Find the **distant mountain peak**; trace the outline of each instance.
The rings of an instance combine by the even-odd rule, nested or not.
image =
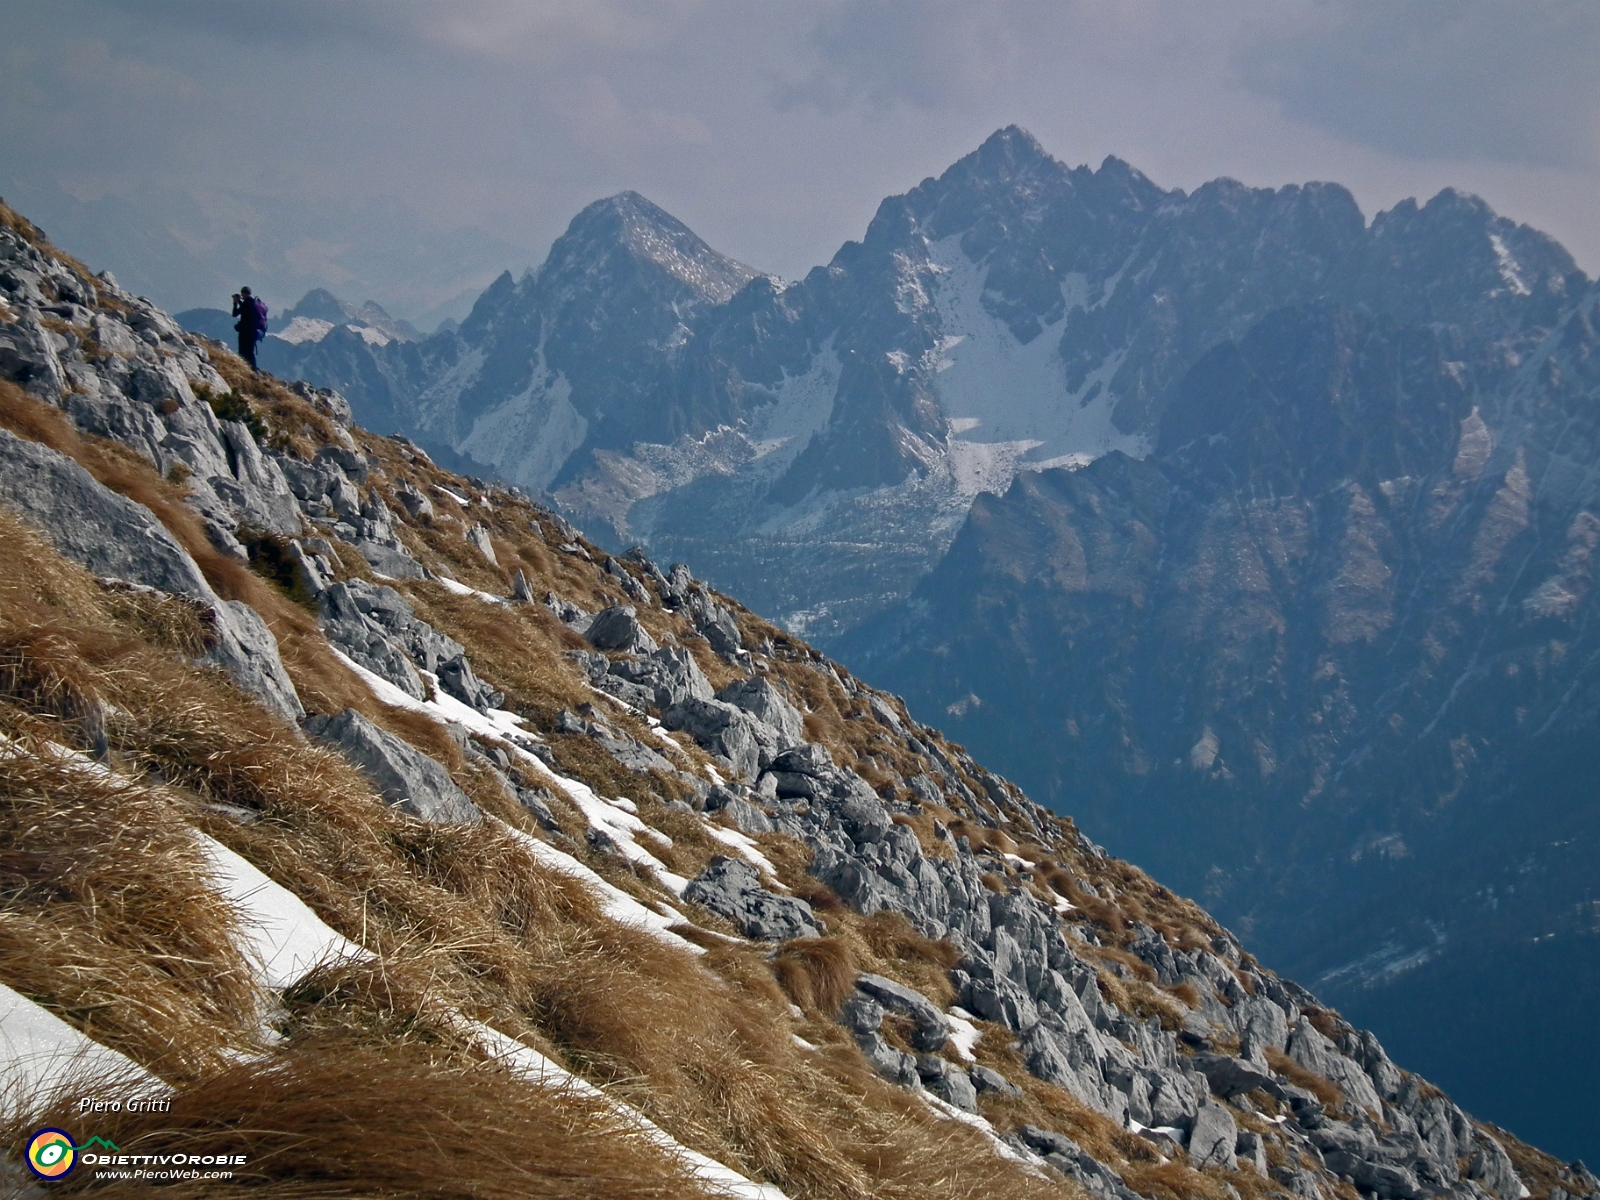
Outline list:
[[[591,203],[576,216],[551,251],[549,266],[564,274],[576,267],[585,271],[615,250],[660,268],[692,290],[699,301],[721,304],[760,272],[713,249],[682,222],[639,193],[629,190]]]
[[[981,161],[991,161],[1002,156],[1012,162],[1049,161],[1051,157],[1041,144],[1030,132],[1018,125],[1012,124],[995,131],[980,146],[976,153]]]
[[[292,320],[297,317],[326,321],[341,324],[354,316],[357,311],[324,288],[314,288],[306,293],[301,300],[284,314],[285,320]]]

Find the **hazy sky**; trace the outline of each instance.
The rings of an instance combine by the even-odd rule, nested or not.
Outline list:
[[[152,289],[206,291],[248,267],[283,289],[318,282],[416,314],[503,267],[535,264],[577,210],[596,197],[633,187],[674,213],[719,249],[764,270],[795,277],[861,233],[880,199],[941,171],[999,126],[1018,122],[1071,165],[1119,155],[1165,186],[1190,188],[1221,174],[1264,186],[1327,178],[1351,186],[1367,212],[1453,184],[1560,238],[1592,275],[1600,270],[1600,2],[1530,0],[673,0],[0,0],[0,189],[51,230],[53,223],[151,275]],[[143,225],[164,231],[132,248]]]

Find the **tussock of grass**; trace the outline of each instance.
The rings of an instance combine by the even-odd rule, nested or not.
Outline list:
[[[413,1196],[614,1200],[706,1196],[684,1164],[661,1150],[602,1102],[567,1089],[528,1087],[504,1070],[439,1063],[415,1045],[376,1047],[335,1040],[301,1045],[266,1060],[232,1066],[178,1089],[167,1114],[116,1113],[96,1117],[95,1132],[129,1154],[171,1155],[242,1154],[249,1157],[229,1181],[203,1180],[166,1183],[164,1196],[243,1197],[263,1194],[286,1197]],[[92,1172],[80,1170],[52,1186],[60,1194],[90,1191],[96,1196],[148,1195],[148,1183],[96,1184]],[[70,1105],[41,1119],[75,1126]]]
[[[253,1043],[261,1006],[249,967],[236,948],[234,915],[217,899],[207,864],[189,827],[167,798],[143,787],[122,786],[52,752],[39,736],[48,730],[8,707],[0,710],[0,725],[12,743],[0,749],[0,980],[167,1079],[193,1078],[225,1064],[228,1047]]]
[[[842,1003],[853,991],[858,969],[849,942],[841,938],[828,937],[802,939],[785,943],[776,953],[772,962],[772,971],[787,997],[804,1011],[829,1019],[836,1015]]]

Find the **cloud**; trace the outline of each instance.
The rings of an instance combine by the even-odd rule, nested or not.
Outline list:
[[[1233,59],[1239,79],[1251,92],[1278,102],[1285,116],[1367,146],[1407,158],[1477,160],[1548,167],[1589,168],[1600,166],[1600,5],[1587,0],[1452,0],[1345,0],[1290,7],[1254,25]]]
[[[815,60],[802,76],[777,88],[773,100],[781,108],[808,104],[829,113],[860,104],[875,110],[900,104],[935,110],[956,101],[975,86],[1010,74],[1021,55],[1020,9],[1031,6],[1007,0],[844,0],[821,8],[808,39]]]
[[[254,0],[246,4],[219,4],[212,0],[104,0],[108,7],[143,23],[157,22],[187,35],[206,34],[243,45],[326,44],[380,53],[407,46],[431,48],[499,61],[547,61],[576,47],[635,48],[648,44],[698,6],[698,0],[448,0]]]
[[[690,114],[629,106],[608,80],[598,75],[590,75],[571,86],[557,104],[567,118],[569,131],[574,138],[596,148],[631,149],[647,146],[659,148],[665,145],[704,146],[712,141],[712,134],[700,119]]]

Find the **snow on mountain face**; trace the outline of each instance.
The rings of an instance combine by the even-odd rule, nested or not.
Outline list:
[[[308,342],[320,342],[335,326],[335,322],[297,315],[283,328],[270,335],[294,345],[298,345]]]
[[[1063,314],[1025,343],[984,304],[987,271],[967,257],[956,235],[929,244],[928,259],[936,277],[932,288],[942,336],[935,356],[933,389],[957,434],[971,434],[963,442],[996,445],[993,456],[1014,462],[1011,472],[1024,467],[1088,462],[1115,448],[1141,458],[1146,449],[1143,438],[1118,432],[1112,421],[1114,399],[1106,385],[1120,363],[1115,355],[1070,388],[1060,346],[1069,312],[1087,307],[1087,281],[1081,273],[1072,273],[1060,284]],[[980,490],[1002,490],[1011,482],[1008,474],[1004,479]]]
[[[502,477],[539,490],[545,490],[569,457],[585,440],[589,423],[571,403],[572,388],[564,373],[548,371],[541,348],[536,354],[526,389],[478,418],[457,448],[463,453],[494,468]]]

